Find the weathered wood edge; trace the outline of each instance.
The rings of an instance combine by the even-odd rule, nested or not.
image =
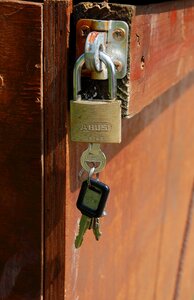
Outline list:
[[[66,156],[66,139],[67,87],[67,58],[69,31],[69,22],[71,7],[71,3],[67,1],[54,2],[49,1],[44,3],[44,35],[43,39],[44,47],[44,89],[43,93],[44,101],[44,140],[45,144],[44,163],[44,174],[45,178],[44,181],[45,207],[44,211],[45,217],[44,230],[45,236],[45,244],[44,248],[45,266],[44,274],[45,278],[44,285],[44,300],[53,299],[64,300],[65,288],[65,200]]]
[[[37,6],[42,7],[42,3],[39,3],[31,1],[23,1],[15,0],[17,1],[9,0],[0,0],[0,3],[10,4],[12,3],[16,4],[29,5]]]

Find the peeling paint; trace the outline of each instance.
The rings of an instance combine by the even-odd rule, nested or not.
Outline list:
[[[136,38],[138,47],[140,47],[141,43],[140,42],[140,37],[136,32]]]
[[[41,65],[39,64],[35,64],[35,68],[40,69],[41,67]]]
[[[41,103],[41,102],[40,98],[36,98],[36,102],[35,100],[36,103]]]
[[[3,88],[5,86],[4,79],[4,78],[1,74],[0,77],[0,88]]]

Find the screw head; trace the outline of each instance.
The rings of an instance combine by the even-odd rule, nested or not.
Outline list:
[[[141,69],[143,70],[145,66],[145,59],[143,55],[141,58]]]
[[[113,62],[115,66],[117,72],[121,72],[123,67],[122,63],[118,60],[114,60],[114,62]]]
[[[118,28],[114,30],[113,33],[113,37],[115,40],[120,41],[124,39],[125,37],[125,30],[122,28]]]
[[[87,25],[82,25],[80,29],[80,35],[83,37],[87,37],[87,36],[90,32],[90,27]]]

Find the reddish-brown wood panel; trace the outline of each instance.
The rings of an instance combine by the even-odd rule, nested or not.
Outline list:
[[[131,22],[130,47],[129,53],[130,61],[130,71],[129,76],[130,80],[129,115],[133,115],[150,103],[168,89],[169,87],[174,85],[187,74],[194,69],[194,59],[193,55],[194,49],[194,45],[193,41],[194,37],[193,27],[194,11],[194,1],[190,0],[182,1],[170,1],[162,3],[140,6],[136,6],[134,10]]]
[[[67,189],[66,212],[66,295],[67,299],[102,299],[137,300],[164,299],[171,300],[175,292],[179,264],[190,198],[194,174],[193,168],[194,162],[193,156],[194,144],[193,109],[193,74],[190,74],[181,81],[158,98],[140,113],[131,119],[123,121],[123,142],[119,145],[104,145],[104,150],[108,159],[107,167],[100,178],[110,186],[111,192],[107,208],[108,216],[100,221],[103,234],[100,241],[96,242],[90,231],[86,234],[82,247],[76,251],[73,243],[77,231],[80,214],[76,207],[76,200],[80,184],[77,178],[80,169],[79,158],[86,145],[73,143],[69,143],[69,156],[67,160]],[[192,261],[188,262],[193,265]]]
[[[166,177],[165,211],[163,218],[163,224],[161,230],[161,238],[159,255],[158,260],[158,267],[156,293],[156,297],[160,300],[164,299],[165,295],[169,295],[169,299],[192,299],[192,290],[189,290],[187,294],[182,298],[174,297],[176,290],[179,290],[180,280],[178,280],[179,272],[179,266],[183,258],[182,248],[185,247],[185,251],[189,253],[194,245],[185,245],[185,235],[187,230],[187,221],[192,222],[192,216],[191,197],[194,179],[194,128],[193,123],[194,117],[193,112],[194,100],[193,102],[194,88],[194,72],[192,75],[188,76],[188,80],[189,81],[184,80],[181,87],[176,88],[180,91],[173,96],[177,99],[172,118],[173,128],[172,126],[171,140],[169,147],[168,171]],[[185,273],[187,268],[192,269],[194,268],[194,261],[191,260],[183,266]],[[186,284],[186,280],[192,281],[192,278],[188,276],[182,284]],[[188,85],[188,81],[193,84],[192,86]]]
[[[0,225],[0,299],[13,300],[24,300],[31,299],[36,300],[40,299],[41,291],[41,216],[42,186],[41,177],[42,173],[41,160],[41,105],[42,101],[41,94],[41,31],[42,14],[40,5],[36,4],[8,1],[1,1],[0,4],[0,208]]]
[[[65,291],[65,299],[115,299],[124,300],[177,299],[177,291],[182,283],[179,276],[180,265],[182,260],[188,214],[193,177],[193,140],[194,132],[191,122],[193,118],[193,107],[192,96],[194,92],[193,84],[193,44],[188,40],[193,12],[192,1],[183,1],[185,3],[175,2],[175,10],[170,3],[157,6],[136,8],[132,25],[132,34],[142,26],[145,40],[141,48],[140,36],[135,34],[135,41],[140,43],[139,47],[149,54],[145,57],[145,65],[133,60],[135,56],[131,57],[131,88],[131,93],[142,94],[141,102],[134,97],[129,105],[134,105],[134,113],[139,112],[146,105],[151,104],[132,119],[123,121],[123,141],[121,145],[103,145],[109,161],[101,177],[112,189],[107,209],[109,213],[107,218],[102,219],[103,235],[100,242],[96,242],[91,232],[87,233],[82,248],[77,251],[74,246],[74,239],[77,232],[80,213],[76,209],[76,201],[80,185],[77,175],[80,169],[79,158],[86,145],[71,143],[67,136],[66,168],[66,207],[63,206],[63,195],[65,191],[62,180],[64,176],[62,162],[64,142],[64,133],[57,132],[62,120],[57,107],[62,107],[60,103],[53,100],[61,78],[57,77],[50,62],[50,75],[51,91],[45,112],[48,119],[45,129],[46,137],[46,227],[46,296],[49,300],[56,295],[62,298]],[[51,39],[56,42],[51,44],[50,61],[52,57],[60,70],[59,60],[56,60],[59,49],[55,44],[59,37],[50,30]],[[157,33],[159,40],[164,42],[164,57],[158,41],[157,47],[148,41],[156,38]],[[174,36],[168,34],[169,20],[176,22]],[[50,15],[58,27],[58,12],[53,16],[50,10]],[[141,66],[139,82],[132,76],[139,72]],[[65,233],[65,244],[57,242]],[[149,72],[145,71],[148,57],[150,59]],[[101,4],[107,7],[107,16],[111,13],[107,4]],[[64,275],[61,268],[65,262],[65,273]],[[147,29],[154,22],[153,31]],[[135,51],[135,45],[131,45],[130,51]],[[183,56],[185,64],[179,65]],[[88,10],[93,4],[86,4]],[[165,75],[169,69],[169,77]],[[61,253],[65,248],[65,256]],[[65,285],[62,279],[65,275]],[[174,53],[177,44],[178,50]],[[157,71],[160,66],[161,72]]]
[[[192,297],[193,255],[191,249],[193,245],[192,228],[193,220],[192,193],[194,173],[193,169],[194,161],[193,157],[194,145],[193,112],[194,76],[193,71],[193,44],[189,39],[191,33],[193,13],[192,1],[184,1],[184,8],[176,2],[175,11],[171,3],[160,7],[158,11],[148,7],[139,7],[133,20],[132,43],[139,42],[140,50],[149,52],[150,65],[145,72],[147,60],[140,76],[131,81],[138,96],[142,93],[140,106],[134,96],[134,113],[151,103],[148,107],[131,119],[123,121],[123,142],[119,145],[102,145],[108,160],[107,167],[100,177],[112,188],[107,208],[108,216],[101,220],[103,235],[100,241],[96,242],[91,231],[87,233],[82,247],[78,251],[74,247],[74,239],[77,231],[80,214],[75,205],[80,185],[77,176],[80,169],[79,158],[86,144],[71,143],[66,133],[66,127],[70,128],[67,118],[67,83],[72,80],[67,74],[67,63],[69,28],[70,2],[49,2],[44,4],[44,17],[42,21],[42,6],[30,3],[16,2],[9,2],[0,3],[0,146],[0,159],[1,221],[0,274],[0,298],[9,300],[40,299],[41,277],[41,214],[45,216],[44,227],[44,299],[71,300],[75,299],[84,300],[90,299],[147,300],[153,299],[162,300],[185,300]],[[158,43],[156,49],[158,54],[153,54],[155,47],[152,43],[157,34],[155,26],[152,33],[147,29],[154,19],[160,39],[165,36],[163,44],[167,54],[163,57]],[[169,47],[169,58],[167,49],[172,35],[165,33],[169,19],[174,22],[175,30],[173,39],[182,45],[175,51],[176,55],[171,55],[175,46]],[[140,51],[137,55],[137,61],[131,60],[131,66],[138,75]],[[144,48],[140,43],[142,35],[136,34],[136,28],[140,29],[140,24],[145,38]],[[44,179],[42,179],[41,157],[44,142]],[[44,181],[44,210],[41,205],[42,187]],[[44,68],[41,60],[42,40],[44,44]],[[169,68],[170,81],[166,75],[167,64]],[[179,28],[178,21],[182,21],[185,26]],[[42,105],[42,93],[44,98],[44,105]]]
[[[86,144],[68,143],[67,158],[66,225],[66,298],[83,300],[90,299],[148,300],[152,299],[163,300],[192,299],[193,291],[190,283],[188,290],[185,282],[191,283],[194,265],[192,259],[192,236],[187,226],[192,222],[191,194],[194,177],[194,135],[193,118],[194,70],[192,30],[194,8],[194,1],[175,1],[162,4],[135,7],[110,5],[106,3],[98,4],[79,4],[76,9],[78,19],[85,14],[91,18],[93,12],[94,18],[99,15],[114,18],[118,7],[120,18],[121,12],[126,19],[125,11],[132,12],[130,39],[130,65],[129,84],[130,92],[129,115],[138,114],[131,119],[123,121],[123,137],[121,145],[104,145],[103,148],[108,158],[108,164],[101,177],[111,188],[110,198],[107,206],[108,217],[101,219],[103,235],[100,241],[96,242],[90,231],[86,235],[81,249],[75,250],[74,245],[74,240],[77,233],[80,213],[76,209],[76,201],[80,185],[78,178],[80,167],[79,158]],[[181,268],[185,269],[180,277]],[[189,243],[184,242],[189,238]]]

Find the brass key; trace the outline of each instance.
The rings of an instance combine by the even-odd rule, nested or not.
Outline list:
[[[106,165],[106,157],[105,155],[100,148],[100,144],[90,143],[88,147],[82,154],[81,159],[80,157],[80,162],[84,170],[89,173],[91,168],[91,166],[89,166],[89,163],[94,163],[95,165],[98,164],[95,168],[94,174],[101,172],[102,170]]]
[[[78,248],[80,247],[83,241],[83,238],[85,233],[87,229],[89,229],[91,222],[91,218],[90,218],[87,216],[82,214],[79,225],[79,232],[77,236],[76,235],[75,243],[75,247]]]
[[[100,227],[99,218],[94,218],[93,225],[93,232],[95,237],[97,241],[101,238],[100,237],[102,234],[100,230]]]

